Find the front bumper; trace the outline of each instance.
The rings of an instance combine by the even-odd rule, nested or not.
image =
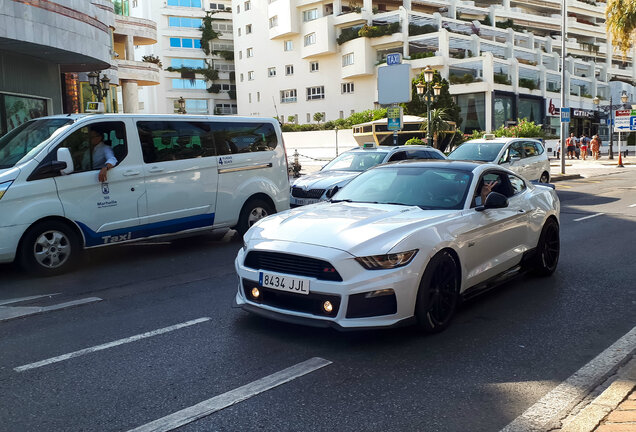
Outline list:
[[[310,295],[285,292],[264,288],[259,285],[259,270],[244,266],[246,251],[240,250],[235,261],[236,270],[239,277],[238,291],[235,300],[236,305],[250,312],[278,320],[317,327],[331,327],[344,330],[399,326],[409,322],[413,319],[415,301],[421,275],[415,262],[399,269],[372,271],[364,269],[351,255],[343,251],[319,246],[302,245],[302,253],[297,252],[299,245],[286,242],[268,242],[257,246],[257,250],[287,253],[315,258],[331,263],[342,277],[343,282],[329,281],[310,278]],[[332,313],[326,313],[321,307],[323,302],[329,300],[334,306]],[[258,287],[262,294],[258,301],[249,295],[252,287]],[[300,277],[291,273],[280,273],[291,276]]]
[[[19,241],[29,225],[15,225],[17,226],[4,227],[0,227],[0,263],[12,262],[15,259]]]

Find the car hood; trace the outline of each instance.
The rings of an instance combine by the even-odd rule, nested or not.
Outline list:
[[[16,167],[11,167],[13,168],[0,169],[0,183],[3,183],[7,181],[11,181],[15,180],[18,176],[20,172],[20,169]]]
[[[330,170],[326,171],[321,171],[307,175],[306,175],[295,180],[292,185],[294,187],[298,187],[309,190],[312,189],[329,189],[337,185],[342,186],[346,184],[359,174],[360,172]]]
[[[262,220],[248,231],[245,238],[248,242],[255,240],[276,240],[315,245],[343,250],[357,256],[367,250],[380,254],[387,253],[399,242],[415,230],[430,226],[449,219],[461,212],[460,210],[423,210],[415,206],[407,206],[380,204],[350,203],[332,203],[324,202],[279,213]]]

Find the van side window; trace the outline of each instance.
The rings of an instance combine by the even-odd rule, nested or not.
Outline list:
[[[270,123],[225,122],[211,122],[210,125],[214,132],[216,147],[218,155],[235,154],[263,151],[270,151],[275,149],[278,145],[278,141],[274,126]]]
[[[75,131],[60,144],[59,147],[65,147],[69,149],[74,163],[74,172],[82,172],[101,169],[112,155],[116,160],[116,165],[127,157],[128,149],[126,138],[125,127],[124,122],[100,122],[98,123],[92,123]]]
[[[199,121],[138,121],[137,126],[142,149],[143,158],[145,163],[152,163],[204,157],[216,156],[214,137],[209,122]]]
[[[523,146],[525,151],[525,155],[526,157],[530,157],[537,156],[538,154],[535,145],[535,143],[530,141],[526,141]]]

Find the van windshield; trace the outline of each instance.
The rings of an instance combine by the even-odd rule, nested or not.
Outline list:
[[[60,128],[73,122],[73,119],[59,118],[49,119],[31,120],[19,126],[0,138],[0,169],[11,168],[23,160],[25,156],[41,143],[51,137]]]

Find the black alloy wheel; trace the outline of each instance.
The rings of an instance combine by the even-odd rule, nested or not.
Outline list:
[[[549,183],[549,173],[545,172],[543,172],[539,180],[540,183]]]
[[[559,225],[554,219],[550,218],[546,222],[542,229],[537,248],[535,262],[533,268],[534,273],[540,276],[549,276],[555,272],[558,263],[560,251],[560,242]]]
[[[441,332],[448,327],[455,313],[459,298],[459,290],[460,286],[459,279],[458,264],[454,256],[447,251],[442,251],[431,259],[423,275],[418,292],[415,313],[418,325],[424,332],[431,333]]]

